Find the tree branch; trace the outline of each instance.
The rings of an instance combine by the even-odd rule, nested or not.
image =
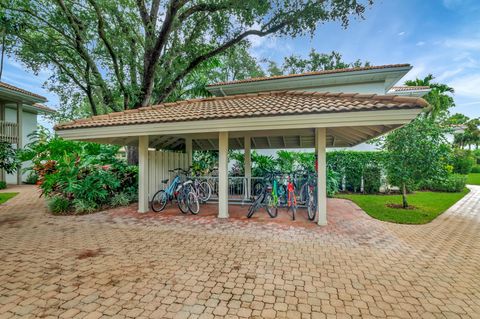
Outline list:
[[[180,73],[177,76],[165,89],[156,102],[159,103],[163,102],[172,92],[183,78],[200,64],[210,58],[224,51],[245,39],[247,37],[251,35],[255,35],[261,37],[271,34],[279,30],[287,25],[289,21],[285,21],[265,31],[257,30],[250,30],[246,31],[215,49],[203,55],[198,56],[198,57],[191,61],[189,65]]]
[[[114,72],[117,78],[118,84],[119,82],[120,89],[124,97],[124,109],[128,108],[130,98],[124,84],[124,77],[123,70],[119,69],[118,59],[116,54],[111,44],[106,35],[104,28],[105,22],[101,10],[95,0],[88,0],[93,7],[95,11],[98,21],[98,33],[103,42],[104,43],[111,58],[114,69]]]
[[[89,54],[84,45],[84,41],[81,23],[81,21],[73,15],[73,14],[66,6],[63,0],[56,0],[57,3],[66,16],[69,23],[73,30],[75,34],[75,38],[76,50],[89,66],[93,73],[102,91],[105,104],[111,108],[116,111],[121,111],[114,103],[113,97],[110,91],[97,67],[97,66]]]

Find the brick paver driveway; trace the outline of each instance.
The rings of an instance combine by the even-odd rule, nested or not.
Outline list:
[[[21,194],[0,207],[0,318],[17,317],[59,317],[92,318],[106,317],[157,318],[255,318],[334,318],[386,317],[399,318],[480,318],[480,187],[472,187],[472,192],[450,210],[428,225],[414,226],[388,224],[371,219],[348,202],[336,200],[330,202],[330,225],[326,227],[288,227],[282,224],[250,223],[241,220],[191,219],[180,216],[171,218],[141,219],[105,212],[88,216],[54,217],[46,214],[43,202],[32,187],[21,187]]]

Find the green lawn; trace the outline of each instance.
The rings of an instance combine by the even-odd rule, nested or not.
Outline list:
[[[399,205],[403,202],[401,195],[366,195],[340,194],[335,197],[351,200],[363,209],[366,213],[374,218],[385,221],[403,224],[424,224],[429,222],[445,211],[469,192],[469,190],[465,188],[462,192],[458,193],[424,192],[418,192],[407,195],[408,203],[416,208],[411,209],[391,208],[386,206],[388,204],[395,204]]]
[[[2,204],[12,198],[16,196],[19,193],[0,193],[0,204]]]
[[[480,173],[470,173],[467,178],[467,184],[472,185],[480,185]]]

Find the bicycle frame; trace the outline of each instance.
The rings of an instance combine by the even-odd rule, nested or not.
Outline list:
[[[165,192],[168,196],[170,200],[171,199],[173,198],[179,184],[181,184],[181,179],[179,175],[176,175],[170,184],[165,190]]]

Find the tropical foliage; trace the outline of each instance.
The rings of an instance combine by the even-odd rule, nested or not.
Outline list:
[[[20,163],[17,158],[17,153],[16,149],[12,146],[12,144],[6,141],[0,141],[0,169],[4,170],[6,173],[10,174],[16,172],[19,167]]]
[[[454,135],[454,145],[457,147],[462,149],[465,148],[471,149],[473,145],[477,150],[480,143],[480,128],[479,130],[480,123],[480,119],[478,118],[471,119],[466,116],[462,114],[455,114],[448,119],[449,124],[458,130]]]
[[[122,160],[117,158],[118,147],[114,146],[89,143],[66,141],[50,133],[46,129],[41,129],[33,135],[34,139],[21,153],[20,157],[33,163],[29,169],[37,173],[39,186],[42,190],[42,194],[48,198],[48,205],[53,213],[66,213],[74,211],[76,213],[88,213],[103,208],[127,203],[126,198],[131,202],[136,200],[137,192],[137,166],[129,166]],[[124,198],[119,198],[120,194]]]
[[[430,88],[430,92],[423,97],[430,105],[432,107],[427,111],[427,115],[432,119],[441,119],[446,117],[449,113],[449,109],[455,106],[454,100],[451,94],[454,94],[454,89],[445,84],[438,83],[432,82],[435,78],[431,73],[422,79],[409,80],[404,83],[408,86],[426,86]]]

